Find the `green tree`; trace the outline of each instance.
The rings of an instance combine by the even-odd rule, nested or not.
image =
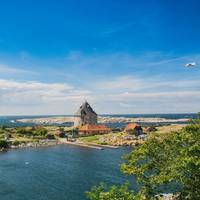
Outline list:
[[[8,148],[8,143],[4,140],[0,140],[0,148],[4,148],[2,149],[7,148]]]
[[[0,129],[5,130],[6,130],[7,127],[4,125],[3,124],[0,128]]]
[[[27,130],[29,129],[22,127],[20,127],[16,129],[16,133],[19,135],[26,136],[24,135],[28,136],[32,135],[32,130]]]
[[[42,136],[46,136],[48,131],[43,127],[41,127],[37,128],[34,132],[33,130],[33,135]]]
[[[64,127],[59,127],[59,131],[65,132],[64,131]]]
[[[112,186],[109,188],[105,188],[107,187],[103,184],[100,184],[100,186],[95,187],[94,186],[90,192],[86,192],[86,195],[89,199],[94,200],[134,200],[136,199],[133,192],[128,189],[128,184],[125,184],[121,186]]]
[[[143,144],[135,148],[130,154],[125,157],[126,162],[120,167],[123,173],[129,176],[134,176],[139,186],[139,190],[134,193],[126,188],[120,192],[122,196],[128,193],[128,197],[124,196],[124,197],[117,196],[117,192],[121,187],[113,186],[107,190],[101,186],[95,187],[88,193],[87,197],[91,200],[108,200],[107,196],[116,197],[111,199],[120,200],[124,199],[125,200],[130,198],[140,200],[144,199],[147,200],[152,200],[157,199],[159,194],[166,192],[167,187],[167,192],[175,194],[174,198],[184,200],[200,200],[200,189],[199,191],[200,178],[200,114],[197,119],[192,121],[191,124],[186,127],[180,132],[175,132],[161,137],[160,135],[155,135],[151,137]],[[116,196],[112,196],[116,194]]]

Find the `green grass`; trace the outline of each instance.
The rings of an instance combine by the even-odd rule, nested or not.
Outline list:
[[[102,136],[98,135],[92,135],[94,136],[90,136],[80,137],[79,140],[83,142],[87,142],[94,143],[92,142],[97,143],[98,142],[100,137]]]
[[[55,132],[59,130],[59,127],[54,126],[50,127],[46,126],[42,126],[41,128],[34,129],[31,127],[22,127],[12,128],[0,129],[0,139],[2,139],[2,141],[5,137],[5,134],[10,136],[8,137],[9,141],[13,142],[17,144],[32,142],[36,142],[43,139],[44,139],[48,138],[46,137],[48,133],[57,133]]]
[[[118,136],[117,137],[122,135],[124,133],[118,132],[120,133],[113,133],[105,134],[97,135],[87,136],[81,137],[80,136],[79,141],[87,143],[93,143],[98,144],[105,145],[108,143],[100,141],[100,138],[109,138],[114,136]]]

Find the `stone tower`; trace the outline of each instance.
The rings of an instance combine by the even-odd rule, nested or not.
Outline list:
[[[87,101],[85,101],[80,107],[78,111],[75,113],[74,118],[74,126],[81,126],[87,124],[97,124],[97,115],[96,113],[91,107]]]

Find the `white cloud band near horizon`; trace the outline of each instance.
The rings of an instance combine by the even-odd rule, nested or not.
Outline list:
[[[87,100],[94,106],[98,113],[104,114],[105,113],[117,114],[136,113],[165,113],[198,112],[200,109],[200,90],[196,88],[200,84],[200,80],[185,80],[179,81],[174,85],[170,82],[159,82],[159,80],[152,80],[154,79],[145,80],[129,76],[122,76],[114,78],[109,81],[96,82],[89,89],[85,88],[77,88],[67,83],[48,83],[32,81],[20,81],[0,79],[0,115],[7,115],[11,114],[18,115],[25,114],[23,115],[40,114],[73,114],[81,103],[82,101]],[[169,90],[166,88],[171,88],[173,85],[173,90]],[[186,85],[187,87],[180,88]]]

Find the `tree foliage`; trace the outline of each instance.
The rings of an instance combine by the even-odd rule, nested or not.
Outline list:
[[[107,190],[103,186],[95,187],[88,193],[88,198],[91,200],[105,200],[109,199],[124,200],[134,199],[143,200],[141,199],[150,200],[158,199],[157,195],[166,192],[175,194],[174,198],[184,200],[196,200],[200,199],[200,192],[199,188],[200,180],[200,114],[198,119],[194,120],[180,132],[174,132],[165,136],[155,135],[146,140],[146,142],[140,146],[135,148],[130,154],[125,157],[126,162],[120,167],[123,173],[129,176],[134,176],[140,189],[134,193],[128,190],[128,186],[113,186]],[[119,197],[119,190],[121,195]]]
[[[125,184],[121,186],[111,186],[108,190],[104,184],[100,184],[100,186],[94,186],[90,192],[86,192],[87,197],[92,200],[135,200],[134,194],[133,191],[128,190],[128,184]]]
[[[29,127],[29,129],[25,127],[21,127],[17,128],[17,131],[16,131],[18,135],[22,135],[23,137],[23,135],[28,136],[46,136],[47,134],[47,130],[43,127],[39,127],[30,129]]]
[[[4,149],[8,147],[8,143],[4,140],[0,140],[0,149],[3,148]]]

